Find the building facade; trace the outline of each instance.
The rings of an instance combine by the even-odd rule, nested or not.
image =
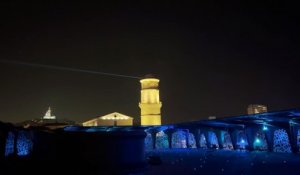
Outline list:
[[[259,104],[250,104],[247,109],[247,111],[248,115],[262,113],[267,112],[267,106]]]
[[[132,126],[133,124],[133,118],[123,114],[117,112],[113,112],[115,113],[112,113],[102,116],[86,121],[81,124],[84,126]]]

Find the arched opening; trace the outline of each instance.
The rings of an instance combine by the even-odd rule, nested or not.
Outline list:
[[[257,150],[264,151],[268,149],[268,145],[266,140],[265,133],[261,131],[257,131],[254,138],[253,145],[254,149]]]
[[[8,156],[14,154],[14,142],[15,136],[13,132],[8,132],[7,139],[6,137],[5,152],[5,156]]]
[[[213,131],[209,131],[208,134],[208,140],[210,144],[210,148],[213,148],[218,149],[219,147],[219,145],[218,140],[216,135]]]
[[[237,149],[242,149],[242,150],[246,149],[247,145],[248,147],[248,142],[247,137],[244,131],[238,131],[237,135],[236,146],[237,144]]]
[[[187,134],[185,131],[179,130],[181,131],[177,131],[172,134],[172,148],[187,148],[186,138]]]
[[[194,134],[190,133],[189,134],[189,140],[188,144],[189,142],[188,148],[197,148]]]
[[[222,131],[221,133],[221,137],[223,149],[232,150],[233,148],[232,140],[231,139],[230,134],[226,131]]]
[[[278,129],[274,131],[273,147],[273,151],[276,152],[289,153],[293,152],[291,150],[291,146],[288,138],[288,134],[287,134],[286,130],[282,129]]]
[[[156,140],[155,147],[156,149],[160,149],[169,148],[169,145],[168,138],[167,134],[164,133],[164,131],[161,131],[157,133],[156,136]]]
[[[147,151],[148,150],[152,150],[153,148],[153,141],[151,133],[146,132],[147,134],[145,140],[144,139],[145,145],[145,150]]]
[[[30,154],[32,150],[33,145],[32,140],[32,136],[30,132],[23,131],[19,131],[17,141],[17,155],[20,156],[26,156]]]
[[[204,134],[202,134],[204,133],[200,134],[199,144],[200,148],[207,148],[207,142]]]

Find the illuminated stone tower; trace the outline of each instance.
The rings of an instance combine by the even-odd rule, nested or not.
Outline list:
[[[141,125],[144,126],[157,125],[161,125],[161,111],[162,103],[160,102],[158,84],[159,86],[159,79],[157,79],[150,75],[146,75],[145,78],[140,80],[141,84],[141,100],[139,104],[139,106],[141,110]]]

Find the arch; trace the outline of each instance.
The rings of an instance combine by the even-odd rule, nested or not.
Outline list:
[[[165,131],[161,131],[157,133],[156,134],[156,140],[155,147],[156,149],[160,149],[169,148],[168,135],[163,132]]]
[[[187,133],[184,131],[180,130],[175,132],[172,134],[172,148],[187,148],[186,135]]]
[[[190,133],[189,134],[189,139],[188,137],[189,141],[188,144],[189,142],[188,148],[197,148],[196,143],[195,137],[194,134]]]
[[[221,131],[221,137],[223,149],[232,150],[233,148],[232,140],[231,139],[230,134],[226,131]]]
[[[20,156],[26,156],[30,154],[32,150],[33,144],[32,140],[32,136],[30,132],[23,131],[19,131],[17,139],[17,155]]]
[[[145,150],[147,151],[148,150],[152,150],[153,148],[153,141],[151,133],[145,132],[147,133],[146,137],[144,141],[145,145]]]
[[[14,154],[14,142],[15,136],[13,132],[8,132],[6,140],[5,149],[5,155],[6,157],[10,155]]]
[[[263,151],[268,150],[268,145],[266,140],[265,133],[261,131],[257,131],[254,138],[253,145],[253,147],[256,151],[257,150]]]
[[[215,149],[219,148],[219,145],[217,137],[215,133],[216,132],[210,131],[208,131],[208,139],[210,146],[210,148],[217,148]]]
[[[286,130],[282,129],[278,129],[274,131],[273,147],[273,151],[276,152],[289,153],[293,152],[291,150],[291,146],[288,138],[288,134],[287,134]]]
[[[204,134],[202,134],[204,133],[200,134],[199,143],[200,148],[207,148],[207,142]]]
[[[244,131],[239,131],[238,130],[236,143],[237,149],[246,149],[246,148],[249,144],[248,145],[247,137]]]

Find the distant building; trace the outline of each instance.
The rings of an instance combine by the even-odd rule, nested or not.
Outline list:
[[[117,112],[113,112],[115,113],[106,114],[108,115],[98,117],[87,121],[82,123],[83,126],[132,126],[133,124],[133,118]]]
[[[51,113],[51,108],[49,107],[47,111],[43,117],[41,118],[36,119],[28,120],[18,123],[16,123],[16,126],[21,126],[25,128],[34,127],[44,127],[50,129],[56,129],[61,128],[72,125],[77,125],[75,121],[73,121],[65,119],[57,119],[55,115],[54,117]]]
[[[267,106],[259,104],[250,104],[247,109],[248,115],[262,113],[267,112]]]
[[[213,120],[216,119],[216,116],[209,116],[208,118],[209,120]]]
[[[56,117],[51,115],[51,108],[49,107],[47,112],[46,113],[43,117],[43,119],[54,119],[55,121]]]

